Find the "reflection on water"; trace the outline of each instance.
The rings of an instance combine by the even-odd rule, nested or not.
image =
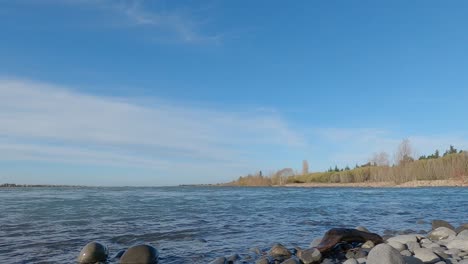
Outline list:
[[[252,247],[266,248],[276,241],[289,246],[307,246],[313,238],[320,236],[328,229],[334,227],[354,227],[358,225],[366,226],[372,231],[380,233],[389,228],[399,230],[407,229],[428,230],[432,219],[444,219],[457,225],[465,221],[468,204],[468,188],[369,189],[327,188],[314,189],[290,188],[227,188],[193,187],[127,188],[56,188],[0,189],[0,257],[3,263],[73,263],[82,247],[90,241],[95,240],[108,245],[112,254],[139,243],[148,243],[157,247],[160,251],[163,263],[206,263],[218,256],[247,252]],[[426,220],[427,224],[416,224],[421,219]]]

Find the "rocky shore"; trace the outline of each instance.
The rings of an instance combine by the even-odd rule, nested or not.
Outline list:
[[[278,243],[273,244],[270,248],[265,249],[253,248],[247,253],[242,255],[236,254],[229,256],[221,256],[213,260],[208,264],[239,264],[243,263],[258,264],[421,264],[425,263],[432,264],[468,264],[468,222],[456,228],[446,221],[440,220],[433,220],[431,232],[407,230],[399,232],[393,231],[386,231],[382,236],[371,232],[364,227],[360,226],[354,229],[334,228],[325,233],[323,237],[317,238],[312,241],[309,248],[288,248]],[[78,264],[103,263],[140,264],[153,264],[164,263],[159,261],[159,253],[157,249],[149,245],[138,245],[117,253],[113,258],[109,258],[109,252],[105,246],[95,242],[91,242],[82,249],[78,257]]]

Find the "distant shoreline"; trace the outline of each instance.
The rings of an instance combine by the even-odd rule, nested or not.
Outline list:
[[[6,183],[4,184],[0,184],[0,188],[34,188],[57,187],[76,188],[81,187],[86,187],[88,186],[76,185],[59,185],[41,184],[16,184]]]
[[[402,188],[425,187],[468,187],[468,182],[464,181],[456,180],[422,180],[418,181],[411,181],[398,184],[394,182],[371,182],[349,183],[294,183],[283,185],[286,187],[302,187],[309,188],[332,187],[337,187],[360,188]]]

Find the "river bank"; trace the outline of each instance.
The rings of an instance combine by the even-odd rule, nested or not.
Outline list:
[[[403,188],[426,187],[468,187],[468,181],[458,180],[425,180],[423,181],[411,181],[399,184],[394,182],[369,182],[347,183],[314,183],[316,182],[308,183],[292,183],[277,187],[302,187],[307,188],[334,187],[339,188],[343,187],[356,188]]]

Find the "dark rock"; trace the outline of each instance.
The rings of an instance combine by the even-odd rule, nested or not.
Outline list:
[[[227,258],[226,260],[227,264],[234,264],[234,262],[242,258],[237,254],[233,254],[235,255],[232,255],[228,257]]]
[[[451,225],[451,224],[446,221],[442,220],[433,220],[432,223],[432,230],[434,230],[440,227],[445,227],[455,231],[455,227]]]
[[[457,228],[455,230],[457,234],[463,231],[464,230],[468,230],[468,223],[465,223],[461,225]]]
[[[377,244],[383,243],[383,239],[378,235],[374,233],[370,233],[361,231],[355,229],[337,228],[333,228],[326,232],[320,244],[317,248],[322,254],[327,252],[334,248],[338,243],[343,242],[356,242],[363,243],[369,240]]]
[[[209,263],[210,264],[225,264],[226,262],[226,258],[224,257],[219,257]]]
[[[256,261],[255,264],[269,264],[270,262],[268,258],[266,257],[262,257],[262,258]]]
[[[95,242],[91,242],[84,246],[83,248],[79,254],[78,259],[78,263],[82,264],[86,264],[99,262],[103,262],[107,261],[108,255],[108,248],[103,245],[99,243]]]
[[[280,263],[283,264],[301,264],[301,263],[296,257],[292,257],[288,259]]]
[[[120,259],[125,252],[125,250],[122,250],[118,252],[113,258],[114,259]]]
[[[158,253],[157,249],[151,246],[147,245],[138,245],[129,248],[125,252],[120,259],[120,264],[157,264],[158,262],[159,253]]]

